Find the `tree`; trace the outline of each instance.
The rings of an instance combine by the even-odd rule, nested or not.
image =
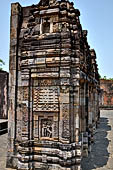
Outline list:
[[[100,79],[109,80],[113,80],[113,78],[107,78],[107,76],[103,76],[105,77],[101,77]]]
[[[104,75],[103,79],[107,80],[107,77],[105,76]]]
[[[99,79],[102,79],[101,75],[99,73]]]
[[[0,61],[0,70],[2,70],[2,66],[6,64],[5,63],[1,58]]]

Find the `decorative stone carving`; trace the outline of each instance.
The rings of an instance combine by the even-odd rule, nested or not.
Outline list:
[[[58,89],[57,85],[56,87],[49,86],[47,87],[38,87],[34,89],[34,99],[33,110],[36,111],[58,111]]]
[[[48,119],[42,119],[41,122],[41,137],[47,137],[52,138],[52,121]]]
[[[99,119],[99,109],[98,105],[99,91],[99,77],[95,51],[90,49],[87,40],[87,31],[83,31],[79,19],[80,11],[74,8],[73,3],[66,0],[59,1],[57,0],[40,0],[39,4],[26,7],[22,7],[17,3],[12,4],[11,13],[11,26],[10,55],[10,66],[9,95],[10,99],[9,106],[9,126],[7,167],[18,169],[40,169],[70,170],[74,169],[79,170],[81,169],[80,165],[82,156],[82,148],[88,154],[88,148],[85,148],[85,144],[89,144],[89,149],[93,140],[93,130]],[[83,135],[82,139],[80,135],[85,133],[89,135]],[[80,144],[83,140],[83,146]]]

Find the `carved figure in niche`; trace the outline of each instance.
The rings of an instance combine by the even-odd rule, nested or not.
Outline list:
[[[43,119],[42,121],[41,119],[41,137],[47,137],[52,138],[52,121],[47,119]]]
[[[40,5],[44,6],[48,6],[56,2],[56,0],[41,0],[39,4],[40,7]]]
[[[41,0],[39,4],[39,5],[48,6],[49,4],[49,0]]]
[[[44,23],[43,24],[42,30],[43,34],[45,33],[49,33],[50,31],[50,22],[49,24],[48,20]]]

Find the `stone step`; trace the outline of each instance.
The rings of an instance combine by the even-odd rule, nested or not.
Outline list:
[[[8,129],[8,120],[6,119],[0,119],[0,135],[6,133],[7,133]]]

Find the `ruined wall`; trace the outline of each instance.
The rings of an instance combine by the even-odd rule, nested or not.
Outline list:
[[[7,119],[8,117],[8,73],[4,71],[0,70],[0,119]]]
[[[51,170],[55,169],[68,170],[80,170],[80,164],[82,156],[82,149],[87,152],[93,138],[93,129],[97,122],[98,118],[98,92],[99,86],[98,71],[95,51],[90,49],[87,40],[87,31],[83,31],[79,18],[80,13],[79,10],[74,8],[73,4],[68,1],[46,0],[41,0],[39,4],[26,7],[21,7],[19,3],[12,4],[11,13],[11,31],[10,36],[11,40],[10,47],[10,78],[9,89],[10,93],[9,98],[9,120],[8,147],[7,166],[24,170],[32,168],[42,170],[47,169]]]
[[[101,95],[100,103],[100,107],[109,108],[113,108],[113,80],[107,80],[101,79],[100,81]]]

